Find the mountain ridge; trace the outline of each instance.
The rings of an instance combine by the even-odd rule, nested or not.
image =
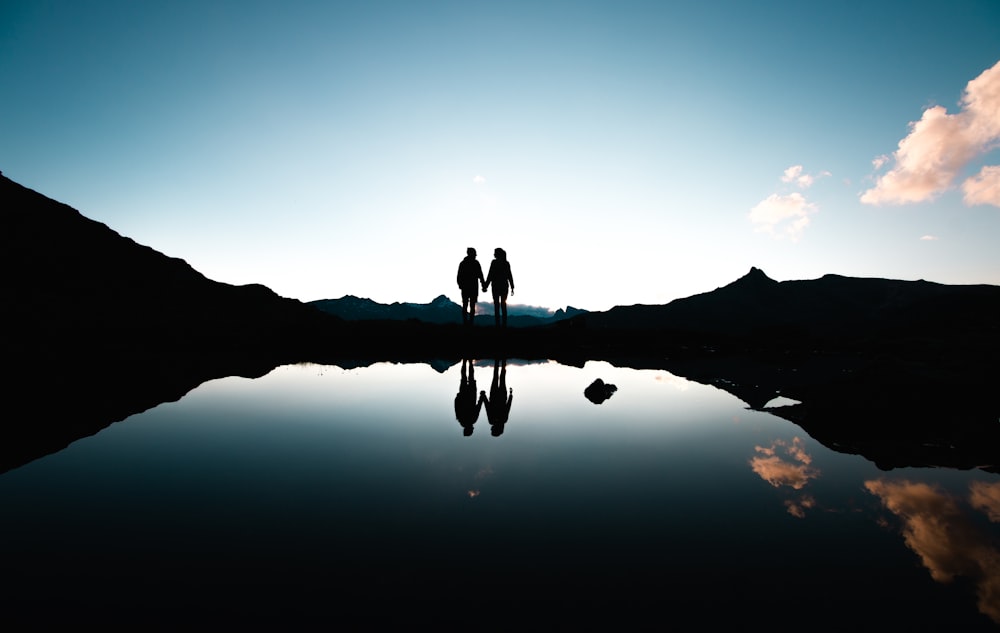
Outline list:
[[[311,301],[307,304],[348,321],[369,320],[404,320],[415,319],[429,323],[444,324],[462,324],[461,306],[442,293],[429,303],[395,302],[388,304],[377,302],[368,298],[348,295],[335,299],[324,299]],[[553,311],[517,304],[508,304],[508,325],[512,327],[532,327],[550,324],[588,312],[571,306]],[[477,312],[476,325],[493,325],[492,302],[486,302],[486,307]]]
[[[495,328],[490,314],[480,316],[484,328],[406,319],[346,320],[294,299],[281,297],[263,285],[234,286],[210,280],[183,261],[137,243],[67,206],[0,176],[0,213],[5,229],[0,236],[0,260],[10,279],[4,292],[8,331],[2,345],[13,374],[7,381],[13,410],[26,412],[0,423],[0,472],[52,452],[132,414],[181,396],[207,380],[228,376],[257,377],[282,364],[306,362],[352,366],[374,361],[447,363],[464,358],[546,359],[577,366],[596,359],[635,369],[657,369],[722,389],[758,409],[780,394],[800,403],[771,409],[835,451],[861,454],[885,468],[924,465],[1000,469],[1000,408],[992,394],[1000,377],[1000,285],[962,286],[828,274],[815,280],[775,281],[756,267],[727,286],[660,305],[617,306],[604,312],[585,312],[530,327]],[[452,309],[440,296],[424,308]]]
[[[703,333],[720,332],[742,337],[777,336],[816,339],[857,339],[887,336],[917,335],[935,327],[941,335],[973,330],[992,337],[1000,335],[1000,322],[995,318],[1000,312],[1000,287],[986,284],[950,285],[921,280],[909,281],[879,278],[863,278],[829,274],[810,280],[775,281],[753,266],[746,275],[720,288],[658,305],[617,306],[605,312],[592,312],[580,317],[588,327],[603,329],[669,329]]]

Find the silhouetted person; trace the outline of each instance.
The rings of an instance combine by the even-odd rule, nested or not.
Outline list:
[[[457,282],[461,292],[462,300],[462,319],[464,324],[472,325],[476,311],[476,306],[478,298],[479,285],[482,284],[485,292],[485,283],[481,266],[476,257],[476,250],[470,246],[467,250],[467,255],[459,264],[457,276]]]
[[[483,285],[484,293],[488,286],[492,283],[492,290],[496,327],[507,327],[507,301],[508,291],[513,295],[514,285],[510,265],[507,260],[506,253],[502,248],[495,248],[494,253],[494,259],[491,263],[488,275]]]
[[[486,402],[487,415],[491,428],[491,435],[495,437],[501,435],[507,422],[512,402],[512,389],[508,390],[506,383],[506,359],[501,360],[494,360],[493,376],[489,398]]]
[[[485,391],[478,392],[478,402],[477,400],[476,381],[474,375],[474,364],[472,360],[463,359],[461,367],[461,378],[460,387],[454,402],[456,418],[462,427],[464,436],[470,436],[473,432],[473,427],[478,419],[482,407],[486,399]]]

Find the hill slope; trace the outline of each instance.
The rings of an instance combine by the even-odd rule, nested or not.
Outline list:
[[[0,197],[4,230],[0,239],[0,261],[8,274],[4,295],[9,304],[6,316],[15,336],[5,342],[9,350],[39,354],[49,350],[147,351],[162,352],[232,350],[243,346],[277,350],[300,341],[303,328],[317,328],[333,320],[297,300],[282,298],[262,285],[234,286],[210,280],[181,260],[169,257],[122,236],[103,224],[84,217],[78,211],[0,176]]]
[[[906,281],[872,278],[853,278],[830,274],[815,280],[777,282],[757,268],[752,268],[745,276],[721,288],[661,305],[620,306],[603,313],[592,313],[580,317],[589,328],[631,330],[639,329],[681,331],[752,339],[777,338],[856,342],[911,338],[936,338],[959,340],[979,337],[994,338],[1000,335],[1000,287],[988,285],[946,285],[923,281]]]

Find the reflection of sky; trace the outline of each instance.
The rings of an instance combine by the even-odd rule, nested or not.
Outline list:
[[[852,571],[873,564],[899,570],[900,588],[886,603],[913,600],[909,592],[933,585],[902,545],[887,551],[884,531],[857,504],[861,481],[880,481],[884,473],[858,456],[832,452],[786,421],[747,406],[726,392],[659,371],[637,371],[601,362],[578,366],[510,361],[505,380],[515,396],[504,435],[493,437],[484,411],[467,437],[453,411],[462,366],[384,363],[353,369],[308,364],[279,367],[260,379],[230,378],[208,382],[181,398],[120,422],[55,454],[0,476],[0,503],[6,518],[0,525],[0,558],[12,573],[58,566],[78,546],[131,558],[134,546],[146,554],[135,565],[166,566],[143,543],[167,543],[198,564],[296,552],[306,563],[281,572],[305,575],[349,561],[371,566],[401,559],[420,568],[429,561],[517,575],[526,567],[573,563],[575,569],[654,570],[662,578],[700,578],[715,588],[718,575],[759,578],[759,591],[809,592],[817,582],[829,591],[863,594],[876,582]],[[937,492],[938,504],[903,506],[899,516],[937,517],[951,543],[924,527],[913,538],[942,572],[977,579],[984,604],[991,604],[988,561],[997,551],[984,536],[1000,517],[1000,483],[989,473],[911,470],[970,493],[962,510],[981,519],[965,522]],[[618,387],[613,397],[596,406],[583,393],[597,377]],[[481,358],[476,365],[477,388],[489,392],[494,361]],[[45,552],[40,563],[24,552]]]
[[[971,482],[968,506],[958,498],[926,483],[877,479],[864,482],[865,489],[879,498],[884,506],[902,522],[902,532],[907,546],[917,554],[934,579],[943,583],[949,583],[960,577],[970,578],[976,583],[979,610],[1000,624],[1000,551],[996,533],[986,533],[976,522],[972,509],[982,511],[994,523],[1000,518],[1000,483]]]

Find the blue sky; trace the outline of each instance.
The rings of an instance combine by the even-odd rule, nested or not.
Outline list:
[[[0,169],[9,178],[67,204],[137,242],[186,261],[212,279],[234,284],[263,283],[281,295],[307,301],[353,294],[381,301],[428,302],[442,293],[460,302],[454,274],[467,246],[476,247],[485,270],[497,245],[507,250],[517,287],[512,303],[597,310],[638,303],[664,303],[726,285],[756,266],[776,280],[811,279],[827,274],[1000,285],[1000,4],[997,0],[785,2],[377,2],[141,2],[5,0],[0,6]]]

